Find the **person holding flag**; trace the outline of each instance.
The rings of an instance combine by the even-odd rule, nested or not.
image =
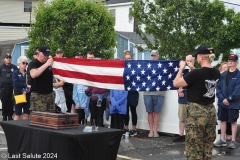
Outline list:
[[[147,91],[143,93],[144,97],[144,103],[146,107],[146,112],[148,112],[148,120],[150,131],[148,135],[148,137],[159,137],[158,133],[157,132],[158,124],[160,116],[160,114],[164,101],[164,97],[165,93],[162,91]],[[152,50],[151,53],[151,60],[159,60],[159,52],[156,50]]]
[[[31,80],[31,85],[30,110],[35,111],[40,111],[55,110],[55,105],[54,101],[55,97],[55,93],[53,91],[53,79],[52,81],[53,76],[52,69],[51,65],[53,64],[53,59],[51,55],[50,57],[50,49],[47,45],[43,45],[39,47],[38,52],[38,58],[34,59],[29,63],[27,71],[29,72],[32,79]]]
[[[130,136],[136,136],[137,134],[136,126],[137,124],[137,112],[136,110],[138,105],[139,95],[138,91],[128,91],[127,100],[127,112],[125,116],[124,117],[124,122],[125,126],[124,127],[124,133],[129,132],[129,126],[128,128],[129,122],[129,107],[131,111],[132,126],[132,130],[130,130]],[[132,55],[129,50],[125,50],[124,53],[124,60],[133,60]]]

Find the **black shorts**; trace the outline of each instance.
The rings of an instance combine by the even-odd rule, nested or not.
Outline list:
[[[239,117],[239,110],[235,109],[229,109],[223,108],[219,108],[218,111],[218,120],[222,121],[226,121],[230,123],[237,122],[237,120]]]
[[[28,99],[27,103],[17,104],[15,104],[15,114],[19,116],[22,115],[22,111],[23,109],[23,113],[26,114],[30,114],[30,109],[29,111],[30,107],[30,102]]]

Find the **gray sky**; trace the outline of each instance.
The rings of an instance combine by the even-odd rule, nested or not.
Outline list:
[[[228,4],[226,2],[225,5],[229,8],[233,8],[235,11],[240,12],[240,6]],[[240,0],[219,0],[222,1],[227,2],[240,5]]]

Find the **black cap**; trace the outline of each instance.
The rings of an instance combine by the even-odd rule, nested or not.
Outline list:
[[[228,60],[238,61],[236,60],[238,60],[238,56],[235,54],[230,54]]]
[[[50,54],[50,48],[48,46],[44,45],[43,45],[39,47],[38,51],[43,53],[45,57],[46,56],[49,56]]]
[[[11,54],[9,53],[8,53],[3,57],[5,58],[9,58],[7,57],[12,58]]]
[[[75,56],[83,56],[81,52],[77,52],[76,51]]]
[[[58,52],[63,53],[63,50],[59,48],[56,50],[56,53],[60,53]]]
[[[198,46],[195,50],[195,53],[191,56],[196,57],[197,57],[198,54],[210,54],[214,53],[214,52],[213,48],[207,45],[202,45]]]

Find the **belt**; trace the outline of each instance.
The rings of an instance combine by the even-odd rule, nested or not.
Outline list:
[[[2,84],[3,87],[13,87],[13,85],[11,84]]]

